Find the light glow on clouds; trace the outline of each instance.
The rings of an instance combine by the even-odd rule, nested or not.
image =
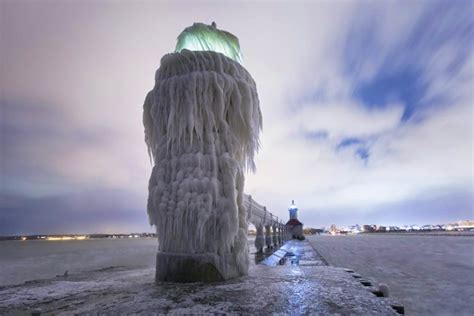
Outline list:
[[[194,22],[217,22],[218,27],[239,36],[245,65],[256,81],[264,119],[263,147],[257,158],[257,173],[247,175],[245,191],[281,218],[288,218],[287,205],[293,198],[299,207],[299,218],[307,225],[315,227],[356,223],[403,224],[421,224],[473,218],[472,156],[473,142],[473,68],[472,47],[473,41],[472,2],[458,0],[452,5],[434,1],[399,2],[231,3],[177,2],[106,3],[19,2],[3,1],[2,6],[1,72],[2,101],[2,205],[0,209],[0,234],[27,233],[65,233],[64,229],[80,233],[107,231],[150,231],[145,210],[147,183],[151,168],[143,139],[142,106],[146,94],[152,87],[161,56],[173,50],[179,33]]]

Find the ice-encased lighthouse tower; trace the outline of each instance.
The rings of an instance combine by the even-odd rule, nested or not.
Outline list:
[[[184,30],[178,38],[176,52],[164,56],[155,78],[155,86],[148,94],[145,101],[143,118],[145,129],[145,140],[154,164],[149,182],[148,213],[150,223],[156,226],[159,244],[157,256],[156,280],[186,282],[223,280],[246,274],[248,269],[247,227],[246,212],[243,206],[244,170],[254,168],[254,155],[258,149],[262,118],[255,83],[251,76],[241,64],[241,57],[238,39],[231,34],[217,29],[215,25],[196,24]]]

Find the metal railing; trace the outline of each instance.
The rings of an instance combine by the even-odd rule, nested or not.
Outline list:
[[[269,212],[266,207],[261,205],[252,198],[251,195],[244,194],[244,198],[243,202],[244,206],[247,211],[247,218],[249,222],[256,226],[261,225],[265,226],[274,224],[278,223],[283,225],[282,221],[276,216]]]
[[[255,245],[257,252],[262,253],[265,245],[270,249],[277,247],[290,238],[290,231],[282,222],[278,217],[269,212],[265,206],[263,206],[257,202],[249,195],[244,194],[243,204],[247,212],[247,221],[256,226],[256,232]]]

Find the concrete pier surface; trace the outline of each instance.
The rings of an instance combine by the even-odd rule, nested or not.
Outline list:
[[[116,267],[58,277],[51,279],[34,281],[18,285],[0,287],[0,314],[5,315],[37,312],[43,314],[65,314],[103,313],[112,314],[144,314],[167,313],[190,314],[215,313],[238,314],[260,314],[281,313],[286,314],[393,315],[397,314],[391,305],[397,304],[389,298],[380,298],[371,293],[372,287],[363,285],[359,279],[345,269],[327,266],[307,241],[289,241],[261,263],[251,265],[249,275],[224,282],[179,284],[175,283],[154,283],[154,267],[135,269]],[[249,254],[253,258],[257,254]]]

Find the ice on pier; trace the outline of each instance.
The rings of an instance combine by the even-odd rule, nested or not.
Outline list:
[[[237,62],[221,53],[213,51],[191,51],[186,48],[178,51],[164,56],[155,77],[155,87],[147,95],[144,106],[145,140],[154,164],[149,184],[148,212],[150,223],[156,226],[159,243],[159,252],[157,258],[157,280],[184,281],[226,279],[246,274],[248,269],[247,229],[246,212],[243,206],[244,170],[255,169],[254,156],[259,146],[259,133],[263,123],[255,83],[249,73]],[[193,34],[188,28],[180,35],[178,43],[191,41]],[[203,47],[220,47],[217,43],[212,42]]]

